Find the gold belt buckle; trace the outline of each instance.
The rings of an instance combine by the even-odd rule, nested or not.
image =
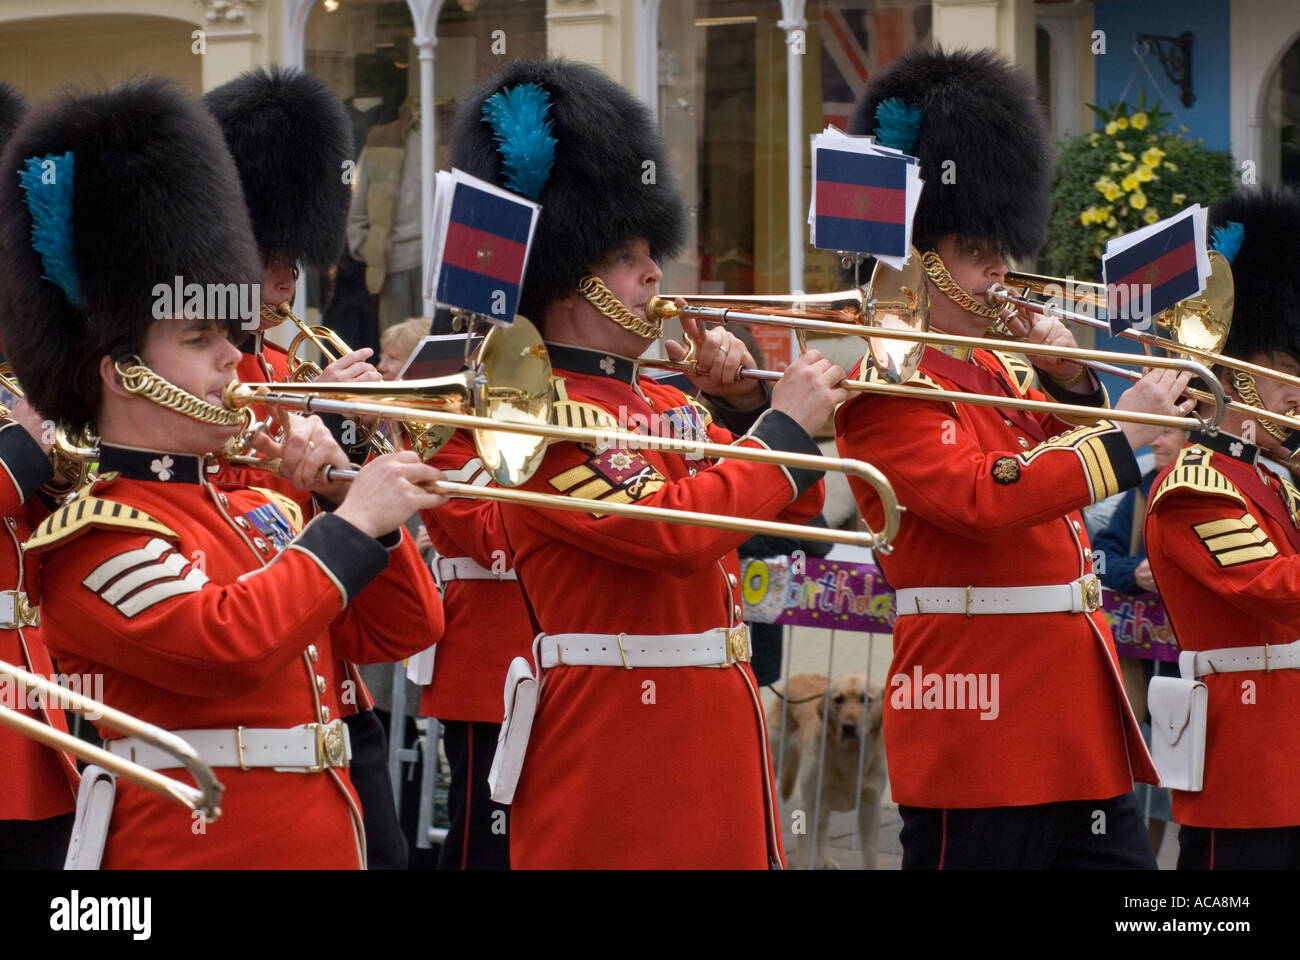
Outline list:
[[[723,666],[729,666],[733,663],[744,663],[750,661],[747,625],[742,623],[734,627],[727,628],[726,641],[726,650],[727,656]]]
[[[1090,613],[1100,609],[1102,605],[1102,594],[1100,578],[1095,574],[1088,574],[1081,578],[1081,596],[1084,613]]]
[[[337,721],[329,724],[314,723],[306,725],[316,733],[316,763],[307,769],[309,773],[323,772],[327,767],[344,768],[348,766],[342,721]]]
[[[40,626],[40,612],[38,606],[31,604],[25,592],[15,590],[15,610],[16,618],[21,625],[35,627]]]

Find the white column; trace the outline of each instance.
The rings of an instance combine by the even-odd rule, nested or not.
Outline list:
[[[407,0],[416,28],[414,43],[418,52],[420,67],[421,166],[422,264],[427,264],[434,189],[436,126],[436,111],[434,107],[434,77],[437,22],[444,0]],[[434,302],[426,297],[423,304],[424,315],[432,317],[435,307]],[[422,291],[427,280],[422,271]]]
[[[305,62],[305,33],[308,20],[317,0],[282,0],[282,38],[281,63],[286,66],[303,67]]]
[[[657,116],[658,112],[658,26],[661,0],[636,0],[634,28],[635,60],[634,64],[635,92]]]
[[[781,0],[783,18],[777,25],[786,32],[787,62],[788,209],[788,258],[791,293],[803,294],[804,260],[804,224],[807,214],[803,209],[802,179],[803,173],[803,115],[802,58],[807,48],[807,23],[805,16],[806,0]]]

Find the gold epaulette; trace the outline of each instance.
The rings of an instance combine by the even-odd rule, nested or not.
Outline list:
[[[570,427],[618,429],[618,422],[612,414],[597,405],[573,400],[562,400],[553,404],[551,422],[555,425]]]
[[[862,359],[861,369],[865,374],[865,382],[889,382],[873,363],[869,353]],[[904,385],[930,388],[937,390],[945,389],[921,370],[917,369]]]
[[[179,535],[169,527],[145,513],[122,503],[91,496],[82,496],[51,514],[33,533],[23,545],[24,552],[33,553],[55,544],[74,538],[95,527],[133,530],[179,541]]]
[[[302,510],[297,502],[285,495],[271,489],[253,486],[251,489],[263,495],[273,504],[278,507],[292,526],[295,533],[301,533],[304,527]]]
[[[1026,393],[1033,386],[1036,374],[1033,366],[1022,357],[998,351],[990,351],[997,360],[1022,395]]]
[[[696,398],[692,397],[688,397],[690,404],[695,408],[701,419],[703,426],[706,428],[712,424],[713,420],[712,415],[707,406],[702,403]]]
[[[1194,445],[1183,449],[1179,454],[1173,467],[1150,497],[1148,511],[1154,511],[1162,499],[1174,490],[1189,490],[1202,495],[1216,496],[1232,500],[1246,507],[1246,500],[1239,490],[1226,476],[1210,465],[1212,452],[1206,448]]]

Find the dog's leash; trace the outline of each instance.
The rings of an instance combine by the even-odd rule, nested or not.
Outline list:
[[[821,698],[825,696],[825,692],[804,698],[795,700],[788,699],[784,694],[773,685],[769,684],[767,688],[773,692],[778,698],[791,704],[797,704],[809,702]]]

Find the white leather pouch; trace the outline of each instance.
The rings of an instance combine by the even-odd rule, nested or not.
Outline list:
[[[1160,786],[1196,793],[1203,788],[1208,699],[1208,689],[1203,682],[1191,679],[1156,676],[1150,682],[1147,701],[1152,730],[1152,755],[1161,778]]]
[[[102,767],[91,764],[82,773],[77,798],[73,829],[65,864],[64,870],[98,870],[101,862],[115,798],[116,775]]]
[[[503,804],[511,804],[521,771],[539,696],[539,685],[529,660],[523,657],[515,657],[508,671],[504,692],[505,715],[498,738],[497,749],[488,776],[492,801]]]

